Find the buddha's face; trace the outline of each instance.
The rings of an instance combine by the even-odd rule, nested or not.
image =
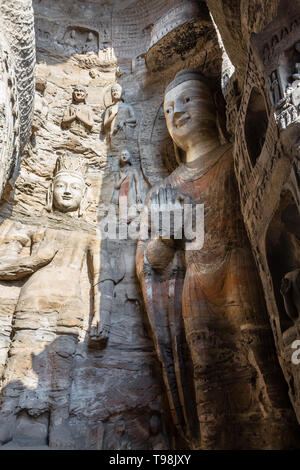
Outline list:
[[[121,153],[120,158],[120,162],[122,166],[128,163],[129,161],[130,163],[130,154],[128,150],[123,150]]]
[[[78,88],[80,89],[74,89],[73,94],[73,101],[76,103],[84,102],[86,97],[86,92],[85,90]]]
[[[122,90],[121,86],[113,86],[111,90],[112,100],[115,102],[120,100],[121,98]]]
[[[83,198],[85,190],[85,185],[83,181],[80,177],[66,173],[59,175],[54,179],[53,186],[53,203],[55,208],[63,212],[70,212],[78,210],[81,202]]]
[[[205,84],[198,80],[189,80],[176,86],[166,93],[164,103],[164,111],[168,130],[175,143],[181,148],[186,151],[199,137],[199,131],[210,131],[215,128],[215,109],[212,97],[209,89]]]

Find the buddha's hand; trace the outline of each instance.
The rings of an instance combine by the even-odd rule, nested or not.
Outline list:
[[[193,202],[190,197],[180,192],[168,183],[165,187],[161,187],[153,191],[150,202],[151,233],[157,238],[164,240],[182,239],[183,237],[184,216],[188,208],[191,209],[193,206]]]
[[[105,320],[105,316],[106,318],[105,312],[101,312],[102,321],[100,321],[100,316],[96,314],[94,316],[90,327],[89,338],[89,346],[94,347],[100,348],[105,347],[108,340],[110,332],[110,322]]]
[[[147,245],[146,250],[146,258],[152,269],[156,271],[163,271],[170,264],[173,259],[175,251],[174,240],[170,239],[170,240],[163,239],[160,237],[156,237],[150,240]]]
[[[40,245],[37,250],[36,254],[34,255],[36,260],[39,264],[46,264],[50,262],[54,257],[58,251],[57,243],[53,240],[54,241],[42,241]]]

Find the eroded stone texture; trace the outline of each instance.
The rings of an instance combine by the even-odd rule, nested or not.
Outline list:
[[[228,21],[215,2],[209,0],[208,3],[221,34],[226,51],[234,64],[241,72],[232,76],[229,87],[232,91],[224,95],[231,114],[227,113],[227,122],[235,143],[235,169],[240,191],[242,213],[259,270],[279,360],[289,389],[289,395],[299,422],[299,368],[292,358],[299,336],[298,293],[297,272],[299,265],[299,105],[298,99],[299,23],[300,6],[299,2],[271,2],[268,12],[263,11],[268,2],[259,2],[259,8],[255,14],[255,21],[250,21],[247,27],[248,33],[243,35],[243,39],[248,55],[243,59],[237,52],[238,44],[234,45],[226,30]],[[237,2],[240,8],[254,18],[251,12],[257,2]],[[240,21],[233,8],[231,14],[235,21]],[[244,84],[240,88],[234,85],[234,80]],[[234,126],[229,120],[234,115]],[[245,16],[241,16],[244,23]]]
[[[32,0],[9,1],[1,1],[0,8],[0,23],[1,27],[0,44],[0,84],[1,88],[0,109],[0,140],[1,144],[0,163],[0,195],[4,191],[5,184],[12,175],[14,168],[18,166],[20,155],[31,132],[31,124],[33,108],[34,88],[35,46]]]
[[[291,344],[298,332],[298,236],[295,207],[298,202],[298,76],[299,72],[297,3],[286,11],[275,1],[257,1],[125,0],[34,0],[37,62],[35,104],[32,130],[28,128],[33,79],[20,97],[25,134],[31,137],[23,153],[20,168],[3,195],[0,208],[0,267],[4,277],[0,283],[0,362],[2,385],[0,440],[4,447],[103,449],[236,448],[298,448],[299,429],[273,349],[275,344],[296,413],[299,401],[298,368],[290,362]],[[198,197],[209,205],[205,216],[220,230],[229,254],[216,275],[216,264],[211,260],[212,273],[224,281],[223,289],[209,283],[208,274],[190,272],[192,252],[187,254],[186,268],[182,249],[174,256],[173,240],[164,240],[164,246],[149,243],[147,255],[159,269],[173,260],[174,270],[167,273],[163,283],[154,285],[162,295],[156,295],[152,313],[146,296],[141,294],[135,267],[139,217],[147,193],[152,186],[162,188],[171,180],[170,198],[183,188],[189,201]],[[181,178],[184,155],[167,130],[163,106],[165,90],[178,71],[196,67],[213,89],[213,120],[218,128],[220,159],[217,165],[195,179]],[[54,198],[56,163],[66,156],[87,166],[84,187],[77,188],[80,205],[73,211],[66,210],[72,199],[62,197],[73,178],[59,178]],[[110,240],[97,236],[99,227],[104,232],[112,209],[121,219],[130,214],[123,226],[131,232],[131,239]],[[270,319],[265,316],[265,310],[240,216],[239,203],[261,277]],[[33,62],[29,53],[19,65],[20,76],[29,81]],[[7,13],[28,3],[4,1]],[[222,245],[217,238],[206,254],[209,260]],[[91,253],[98,253],[100,272],[92,270]],[[56,257],[60,261],[53,283],[49,274]],[[75,287],[77,281],[74,309],[65,301]],[[13,109],[10,93],[5,92],[5,107]],[[53,304],[55,285],[61,292],[54,309]],[[276,302],[286,306],[287,316],[279,311]],[[235,186],[233,161],[240,193],[240,201]],[[164,344],[165,357],[159,356],[160,341]],[[123,195],[130,197],[127,206],[120,203]],[[174,372],[168,387],[167,369]],[[112,89],[120,91],[112,104]],[[204,288],[208,301],[198,298]],[[183,282],[187,272],[188,278],[182,299]],[[217,327],[222,311],[227,318]],[[11,41],[19,47],[19,33]],[[285,182],[291,188],[282,194]],[[161,292],[168,287],[170,298]],[[25,299],[28,307],[18,308]],[[48,273],[42,283],[40,273]],[[168,308],[169,318],[161,314]],[[17,87],[16,79],[9,87]]]

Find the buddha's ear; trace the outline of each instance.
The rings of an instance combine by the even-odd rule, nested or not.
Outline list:
[[[88,187],[85,183],[85,187],[83,196],[78,209],[78,216],[79,218],[84,216],[87,208],[88,206],[87,197]]]
[[[48,190],[46,196],[46,209],[48,212],[52,212],[53,208],[53,182],[52,180],[48,188]]]

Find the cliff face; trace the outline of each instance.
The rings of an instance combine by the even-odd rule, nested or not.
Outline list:
[[[17,148],[23,151],[20,166],[3,194],[0,209],[0,354],[1,388],[0,443],[7,448],[29,447],[81,449],[146,449],[203,448],[203,442],[181,432],[176,422],[163,375],[163,359],[158,353],[137,275],[135,261],[140,217],[148,191],[178,167],[178,157],[166,126],[163,108],[165,88],[179,70],[196,67],[213,88],[218,111],[218,127],[223,143],[232,141],[235,171],[239,189],[241,210],[262,283],[262,289],[251,294],[253,299],[264,292],[267,308],[261,303],[263,321],[250,328],[242,324],[243,342],[231,351],[235,365],[247,361],[252,372],[247,379],[247,390],[236,391],[244,396],[243,421],[247,422],[254,402],[259,403],[253,441],[241,432],[241,447],[283,448],[298,447],[298,369],[289,359],[291,344],[296,339],[297,322],[282,327],[276,299],[283,305],[280,292],[281,277],[298,268],[297,228],[291,223],[298,201],[298,187],[296,129],[283,134],[276,118],[274,87],[270,78],[278,61],[283,79],[288,80],[298,59],[295,47],[298,24],[289,32],[298,6],[284,14],[277,2],[249,1],[222,2],[206,1],[84,0],[33,0],[36,55],[34,115],[31,123],[34,54],[30,2],[2,2],[1,19],[8,33],[0,35],[1,63],[6,100],[1,109],[8,120],[3,139],[7,144],[1,155],[9,157],[1,166],[4,182],[11,169],[13,131],[17,118]],[[66,175],[80,179],[84,186],[78,211],[61,210],[55,190],[57,177]],[[125,212],[127,216],[122,235],[104,236],[108,229],[114,233],[113,216],[122,222]],[[275,267],[287,246],[291,251],[287,265],[278,274]],[[275,61],[265,57],[265,43],[279,51]],[[25,25],[25,35],[18,29],[12,34],[13,16]],[[274,31],[288,30],[287,36],[272,45]],[[291,190],[287,198],[280,202],[288,177]],[[186,368],[194,374],[198,364],[191,364],[188,350]],[[217,436],[215,448],[227,448],[221,437]],[[95,321],[98,306],[102,320],[98,331]],[[5,61],[6,47],[12,70],[10,77]],[[229,407],[235,409],[234,391],[228,399]],[[119,159],[126,149],[131,162]],[[165,331],[164,321],[160,318],[157,330]],[[286,84],[277,100],[286,98]],[[287,125],[297,129],[297,117]],[[286,210],[285,228],[280,210]],[[160,299],[156,299],[156,311],[160,312]],[[171,294],[163,300],[170,305]],[[237,422],[235,431],[244,428]],[[173,353],[166,348],[168,360]],[[120,196],[127,197],[125,207]]]
[[[18,166],[20,155],[31,131],[31,122],[33,110],[34,85],[35,48],[34,19],[32,1],[22,0],[17,2],[9,1],[3,1],[0,6],[1,42],[0,46],[1,60],[1,115],[0,119],[1,151],[0,191],[1,195],[4,188],[14,169]]]

